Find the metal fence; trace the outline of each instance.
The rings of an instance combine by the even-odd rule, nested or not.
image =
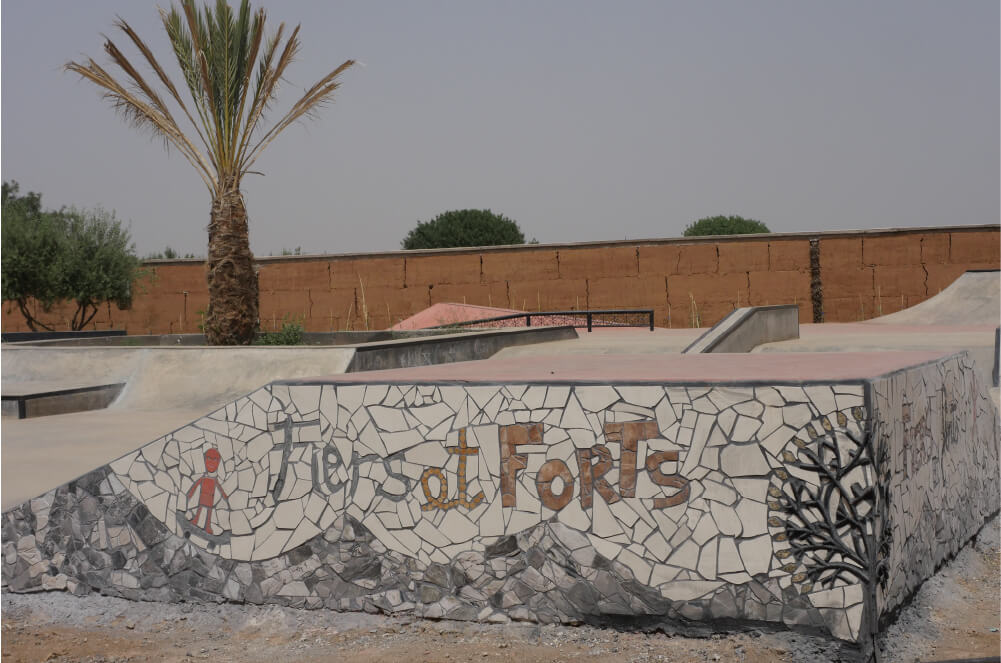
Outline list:
[[[436,326],[431,329],[496,327],[533,326],[571,326],[579,328],[585,328],[590,332],[593,328],[610,327],[648,327],[651,332],[654,328],[654,309],[625,309],[620,310],[553,311],[547,312],[527,312],[489,318],[450,323]]]

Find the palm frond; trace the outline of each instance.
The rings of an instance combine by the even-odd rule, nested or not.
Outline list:
[[[283,130],[296,121],[311,114],[317,109],[332,100],[334,91],[339,88],[340,84],[336,79],[342,73],[353,65],[356,61],[348,60],[324,77],[305,93],[286,115],[273,126],[249,152],[240,165],[240,170],[245,171],[255,162],[262,152]]]
[[[180,107],[196,131],[203,145],[207,148],[208,143],[198,124],[192,116],[174,84],[162,67],[149,48],[128,23],[119,17],[114,25],[123,31],[145,58],[149,66],[157,75],[162,84],[167,88],[173,98]],[[164,13],[161,8],[161,17]],[[189,53],[190,51],[190,40],[189,42]],[[168,28],[168,36],[170,31]]]
[[[175,146],[178,150],[196,169],[211,191],[214,187],[215,180],[212,170],[196,148],[177,126],[173,119],[165,115],[125,87],[92,59],[88,59],[86,66],[72,61],[65,66],[66,70],[70,71],[95,84],[104,91],[104,96],[123,117],[137,128],[148,131]]]

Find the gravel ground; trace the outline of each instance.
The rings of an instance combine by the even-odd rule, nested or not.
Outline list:
[[[618,661],[717,661],[826,663],[839,660],[839,645],[821,638],[797,633],[753,631],[696,638],[596,628],[511,623],[503,625],[417,620],[359,613],[341,613],[243,605],[168,604],[138,603],[102,596],[78,598],[62,593],[20,595],[4,592],[2,599],[2,638],[0,644],[3,662],[53,661],[82,663],[183,662],[199,659],[269,663],[277,661],[426,661],[511,661],[537,663],[612,656]],[[924,585],[880,639],[882,663],[930,661],[1001,655],[999,640],[999,530],[996,516],[970,545]]]

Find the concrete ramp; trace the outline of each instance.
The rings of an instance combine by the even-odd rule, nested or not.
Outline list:
[[[997,325],[1001,316],[1001,271],[967,271],[944,290],[927,300],[904,310],[867,321],[868,324],[918,324],[941,325],[971,325],[976,324]]]
[[[337,374],[345,371],[354,354],[353,348],[333,347],[328,349],[271,347],[228,348],[222,353],[217,348],[194,347],[160,348],[52,348],[24,346],[2,348],[3,371],[6,385],[10,376],[16,376],[16,381],[61,381],[73,383],[103,384],[123,382],[127,384],[118,398],[109,405],[109,409],[146,410],[195,409],[207,412],[277,378],[287,378],[325,373]]]
[[[765,343],[795,339],[799,338],[799,314],[797,305],[778,305],[741,308],[735,310],[726,316],[684,350],[682,354],[717,353],[746,353]]]

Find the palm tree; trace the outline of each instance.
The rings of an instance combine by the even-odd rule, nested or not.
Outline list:
[[[181,0],[180,9],[160,10],[161,18],[191,97],[193,113],[148,46],[122,18],[115,22],[138,50],[164,89],[159,93],[109,38],[103,49],[124,73],[121,82],[90,58],[85,63],[69,62],[65,68],[96,84],[117,111],[136,128],[147,130],[181,153],[198,172],[211,194],[207,271],[209,304],[203,325],[209,344],[250,344],[258,325],[259,310],[257,278],[249,245],[247,214],[239,184],[262,152],[285,128],[332,100],[339,75],[355,63],[349,59],[310,87],[288,112],[268,129],[257,131],[265,112],[276,99],[279,82],[300,48],[298,25],[283,43],[284,22],[270,38],[264,36],[266,14],[262,8],[252,12],[248,0],[243,0],[236,12],[223,0],[217,0],[214,10],[208,4],[200,14],[192,0]],[[194,128],[194,135],[183,133],[165,100],[171,97]]]

